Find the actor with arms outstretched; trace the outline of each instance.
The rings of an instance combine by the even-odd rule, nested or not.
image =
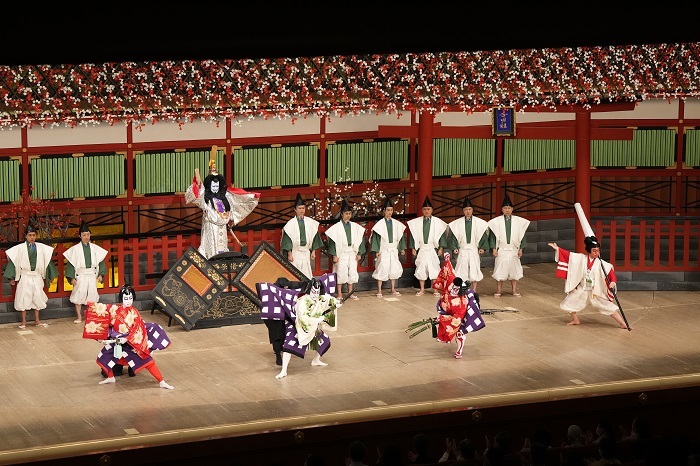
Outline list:
[[[231,233],[234,239],[241,247],[245,246],[234,233],[231,227],[236,225],[249,215],[258,204],[260,194],[246,191],[235,187],[228,187],[225,178],[217,171],[214,156],[213,152],[209,163],[210,173],[201,181],[198,169],[196,169],[192,184],[187,189],[185,196],[186,203],[192,203],[200,208],[203,212],[200,243],[198,251],[207,259],[218,254],[228,252],[228,234]]]
[[[616,288],[616,277],[613,265],[600,258],[600,244],[595,236],[585,237],[585,247],[587,254],[570,252],[560,247],[555,243],[548,243],[555,251],[555,260],[557,264],[556,276],[565,280],[565,287],[566,297],[560,304],[561,309],[570,313],[572,320],[566,325],[580,325],[580,320],[577,313],[584,309],[589,303],[602,314],[611,316],[621,327],[627,330],[627,326],[619,312],[619,308],[614,300],[613,292]]]

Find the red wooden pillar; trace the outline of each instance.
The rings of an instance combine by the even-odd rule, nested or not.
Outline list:
[[[328,205],[329,201],[326,191],[327,152],[326,129],[327,117],[320,118],[319,135],[319,185],[318,190],[314,195],[314,197],[318,196],[321,200],[321,210],[325,212],[331,212],[332,206]],[[314,264],[314,270],[323,270],[321,266],[321,261],[323,254],[318,249]],[[319,233],[326,230],[325,229],[328,225],[319,228]],[[279,238],[276,244],[281,244],[281,233]],[[330,265],[332,268],[332,263]]]
[[[418,215],[426,196],[431,196],[432,202],[433,145],[433,135],[434,115],[427,111],[421,111],[419,118],[418,158],[417,171],[417,190],[416,211]]]
[[[22,147],[21,164],[21,177],[22,183],[20,193],[20,198],[22,202],[31,201],[32,197],[31,181],[29,175],[30,158],[28,152],[28,128],[25,126],[21,128],[21,143]],[[29,223],[29,220],[27,216],[28,209],[22,208],[20,211],[22,215],[17,226],[17,240],[21,242],[24,238],[25,230]],[[23,196],[26,192],[27,197]]]
[[[232,126],[231,117],[225,117],[225,135],[226,141],[225,152],[225,159],[226,171],[228,176],[225,176],[227,180],[231,180],[229,182],[230,186],[235,186],[234,181],[234,164],[233,155],[234,151],[233,147],[231,143],[232,137]]]
[[[493,191],[492,190],[491,218],[501,215],[502,211],[502,204],[504,196],[503,183],[504,185],[503,178],[504,142],[503,138],[497,137],[495,140],[496,152],[495,179]]]
[[[591,186],[590,174],[591,156],[590,152],[591,130],[591,116],[590,112],[576,112],[576,143],[575,150],[576,158],[575,181],[575,202],[579,202],[590,223],[593,224],[590,217],[591,199]],[[574,250],[583,250],[585,237],[577,216],[576,218],[575,245]]]
[[[326,185],[327,181],[326,177],[327,165],[327,150],[326,131],[327,117],[325,117],[320,119],[319,136],[319,152],[320,156],[319,161],[319,191],[317,192],[322,201],[321,206],[322,211],[330,211],[331,207],[326,205],[328,203],[328,199],[326,195]]]
[[[676,165],[675,190],[673,204],[673,210],[676,216],[680,216],[684,207],[683,202],[683,198],[684,178],[682,177],[683,169],[683,155],[685,147],[684,138],[686,128],[684,115],[685,111],[685,103],[684,99],[678,99],[679,106],[678,109],[678,125],[676,151]]]
[[[126,186],[127,210],[125,230],[126,234],[138,233],[138,224],[139,220],[136,217],[134,202],[134,189],[135,183],[133,143],[133,123],[129,122],[126,127],[127,146],[126,159]]]

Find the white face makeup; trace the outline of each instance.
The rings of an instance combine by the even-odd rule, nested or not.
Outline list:
[[[320,287],[318,288],[312,286],[312,287],[309,294],[312,300],[316,301],[319,299],[320,295]]]
[[[130,307],[133,305],[134,299],[133,294],[124,294],[122,303],[124,307]]]
[[[216,181],[212,181],[210,190],[211,190],[212,193],[217,194],[219,190],[220,184],[218,180]]]

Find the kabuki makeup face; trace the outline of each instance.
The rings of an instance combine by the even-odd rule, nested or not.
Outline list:
[[[124,307],[130,307],[133,305],[134,299],[134,298],[132,294],[125,294],[123,298],[123,303],[122,303]]]
[[[129,307],[133,306],[134,298],[134,296],[133,289],[129,287],[126,287],[120,292],[121,300],[123,307]]]
[[[210,189],[212,193],[217,194],[219,190],[220,184],[218,180],[213,180],[211,184]]]
[[[321,290],[319,281],[313,280],[311,288],[309,294],[312,300],[316,301],[319,299]]]

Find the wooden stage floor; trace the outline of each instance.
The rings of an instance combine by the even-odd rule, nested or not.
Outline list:
[[[338,331],[331,335],[332,347],[325,357],[326,367],[310,366],[310,359],[292,358],[286,379],[274,379],[278,371],[263,323],[186,331],[178,325],[167,328],[167,316],[143,311],[143,318],[166,326],[173,347],[153,355],[172,390],[161,389],[148,372],[117,378],[117,384],[97,385],[103,379],[95,360],[100,344],[82,338],[82,329],[70,319],[47,320],[49,327],[18,329],[17,324],[0,325],[0,393],[0,464],[13,464],[43,458],[147,444],[239,434],[270,428],[297,428],[320,423],[422,412],[452,401],[474,405],[552,397],[589,390],[601,393],[635,387],[700,383],[700,353],[697,342],[700,293],[681,291],[621,291],[618,297],[633,331],[618,328],[614,320],[588,308],[581,314],[581,326],[567,326],[570,317],[557,307],[563,296],[563,281],[554,277],[554,263],[527,266],[519,287],[522,297],[494,297],[495,283],[486,268],[479,289],[482,309],[496,312],[485,315],[486,328],[468,337],[463,360],[453,358],[456,344],[438,344],[427,331],[411,339],[405,331],[408,324],[434,315],[435,298],[429,293],[417,298],[414,289],[403,288],[401,297],[378,299],[373,291],[358,292],[359,300],[351,300],[339,310]]]

